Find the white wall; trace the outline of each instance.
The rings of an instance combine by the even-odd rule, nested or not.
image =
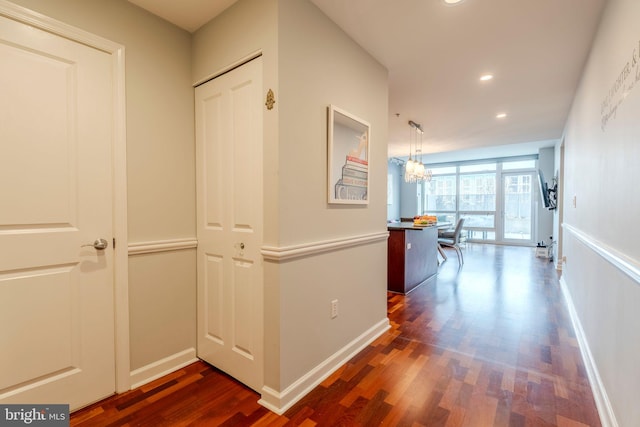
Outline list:
[[[607,408],[605,397],[610,401],[606,418],[616,417],[619,426],[639,425],[640,407],[637,403],[640,369],[637,360],[640,349],[640,311],[637,306],[640,299],[640,231],[636,224],[640,208],[639,181],[640,135],[640,33],[638,25],[640,2],[633,0],[609,0],[565,129],[565,165],[563,254],[568,258],[563,268],[563,279],[582,331],[582,337],[591,353],[590,366],[600,377],[596,389],[603,408]]]
[[[148,367],[166,357],[175,356],[187,350],[191,358],[195,357],[195,317],[194,306],[196,295],[195,287],[196,275],[196,264],[195,249],[134,255],[130,259],[130,264],[136,267],[130,269],[129,278],[131,284],[129,293],[131,330],[130,339],[132,344],[131,361],[132,370]],[[144,381],[144,373],[141,378],[136,378],[135,382]]]
[[[387,71],[343,32],[309,1],[280,0],[278,20],[279,27],[280,145],[280,245],[317,244],[332,238],[355,238],[373,233],[386,233],[387,179],[387,128],[388,114]],[[281,305],[279,313],[272,311],[273,321],[278,314],[281,324],[281,342],[280,378],[266,378],[283,388],[290,385],[376,324],[386,319],[386,238],[375,243],[281,264]],[[327,107],[331,103],[371,123],[369,184],[369,206],[327,205]],[[341,315],[335,319],[330,319],[330,300],[339,298]]]
[[[555,252],[555,257],[554,261],[557,269],[562,271],[563,263],[563,238],[564,234],[561,225],[563,221],[564,209],[565,209],[564,200],[564,184],[565,180],[564,175],[564,141],[560,140],[554,148],[554,167],[557,172],[558,170],[558,187],[557,200],[558,206],[553,215],[553,236],[556,241]]]
[[[279,137],[281,205],[279,210],[281,222],[280,245],[325,239],[334,236],[352,235],[386,229],[387,102],[387,71],[343,32],[309,1],[281,0],[279,4],[278,35],[280,103]],[[330,103],[371,123],[370,159],[371,169],[369,203],[368,207],[327,206],[327,153],[327,107]],[[308,228],[308,215],[318,224]]]
[[[417,215],[423,215],[419,208],[420,201],[419,198],[420,184],[416,183],[408,183],[402,180],[400,184],[400,217],[411,218]]]
[[[17,4],[124,45],[126,68],[126,105],[128,221],[129,244],[162,242],[167,240],[195,238],[195,191],[193,90],[191,86],[191,35],[124,0],[13,0]],[[195,300],[194,251],[186,250],[133,256],[129,258],[131,370],[141,372],[136,381],[155,373],[143,369],[150,363],[194,350],[195,344]],[[171,305],[175,295],[182,296]]]
[[[274,110],[264,110],[265,168],[263,178],[265,197],[265,246],[280,254],[304,246],[306,255],[283,259],[274,256],[265,262],[265,386],[262,392],[262,402],[277,412],[296,400],[309,386],[338,366],[338,362],[386,328],[386,233],[387,73],[385,69],[351,40],[308,0],[241,0],[194,34],[193,54],[194,58],[193,81],[197,82],[258,51],[262,52],[264,69],[264,90],[273,89],[276,101]],[[327,108],[331,103],[371,123],[369,206],[327,205]],[[330,301],[338,298],[340,315],[335,319],[330,319]],[[327,241],[342,242],[328,250],[322,249]],[[364,236],[367,243],[355,243]]]

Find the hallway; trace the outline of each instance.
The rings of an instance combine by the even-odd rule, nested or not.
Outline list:
[[[388,294],[388,307],[391,329],[327,379],[282,416],[277,416],[257,404],[258,395],[203,363],[197,363],[137,389],[81,410],[73,415],[71,425],[146,425],[265,426],[303,425],[335,426],[339,425],[442,426],[600,426],[598,415],[569,317],[561,293],[553,263],[534,257],[534,248],[469,244],[464,250],[465,264],[460,271],[454,255],[441,265],[439,275],[407,295]]]

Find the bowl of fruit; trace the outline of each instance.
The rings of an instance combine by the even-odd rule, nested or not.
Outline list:
[[[423,215],[421,216],[415,216],[413,222],[415,227],[416,226],[428,226],[435,225],[437,222],[437,217],[435,216],[427,215]]]

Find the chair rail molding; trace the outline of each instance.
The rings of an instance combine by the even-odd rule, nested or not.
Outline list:
[[[173,239],[141,242],[129,243],[128,248],[128,255],[135,255],[152,253],[190,249],[197,248],[198,242],[196,238],[192,237],[193,238]]]
[[[351,247],[386,241],[389,235],[388,231],[379,232],[342,238],[312,242],[301,244],[278,247],[272,246],[262,246],[261,252],[265,260],[276,261],[276,262],[289,260],[302,257],[315,255]]]
[[[624,273],[638,284],[640,284],[640,266],[637,261],[631,259],[618,251],[594,238],[573,226],[563,222],[562,227],[584,244],[603,258],[615,267]]]

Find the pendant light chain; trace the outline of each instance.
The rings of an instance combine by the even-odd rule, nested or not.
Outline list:
[[[405,165],[405,171],[404,178],[405,182],[410,183],[429,181],[431,181],[432,175],[432,171],[425,168],[423,161],[423,134],[424,132],[421,125],[410,120],[408,123],[410,127],[410,136],[409,140],[410,150],[409,158]],[[415,159],[412,158],[412,148],[414,136],[415,133]],[[418,148],[418,133],[420,136],[420,148]]]

